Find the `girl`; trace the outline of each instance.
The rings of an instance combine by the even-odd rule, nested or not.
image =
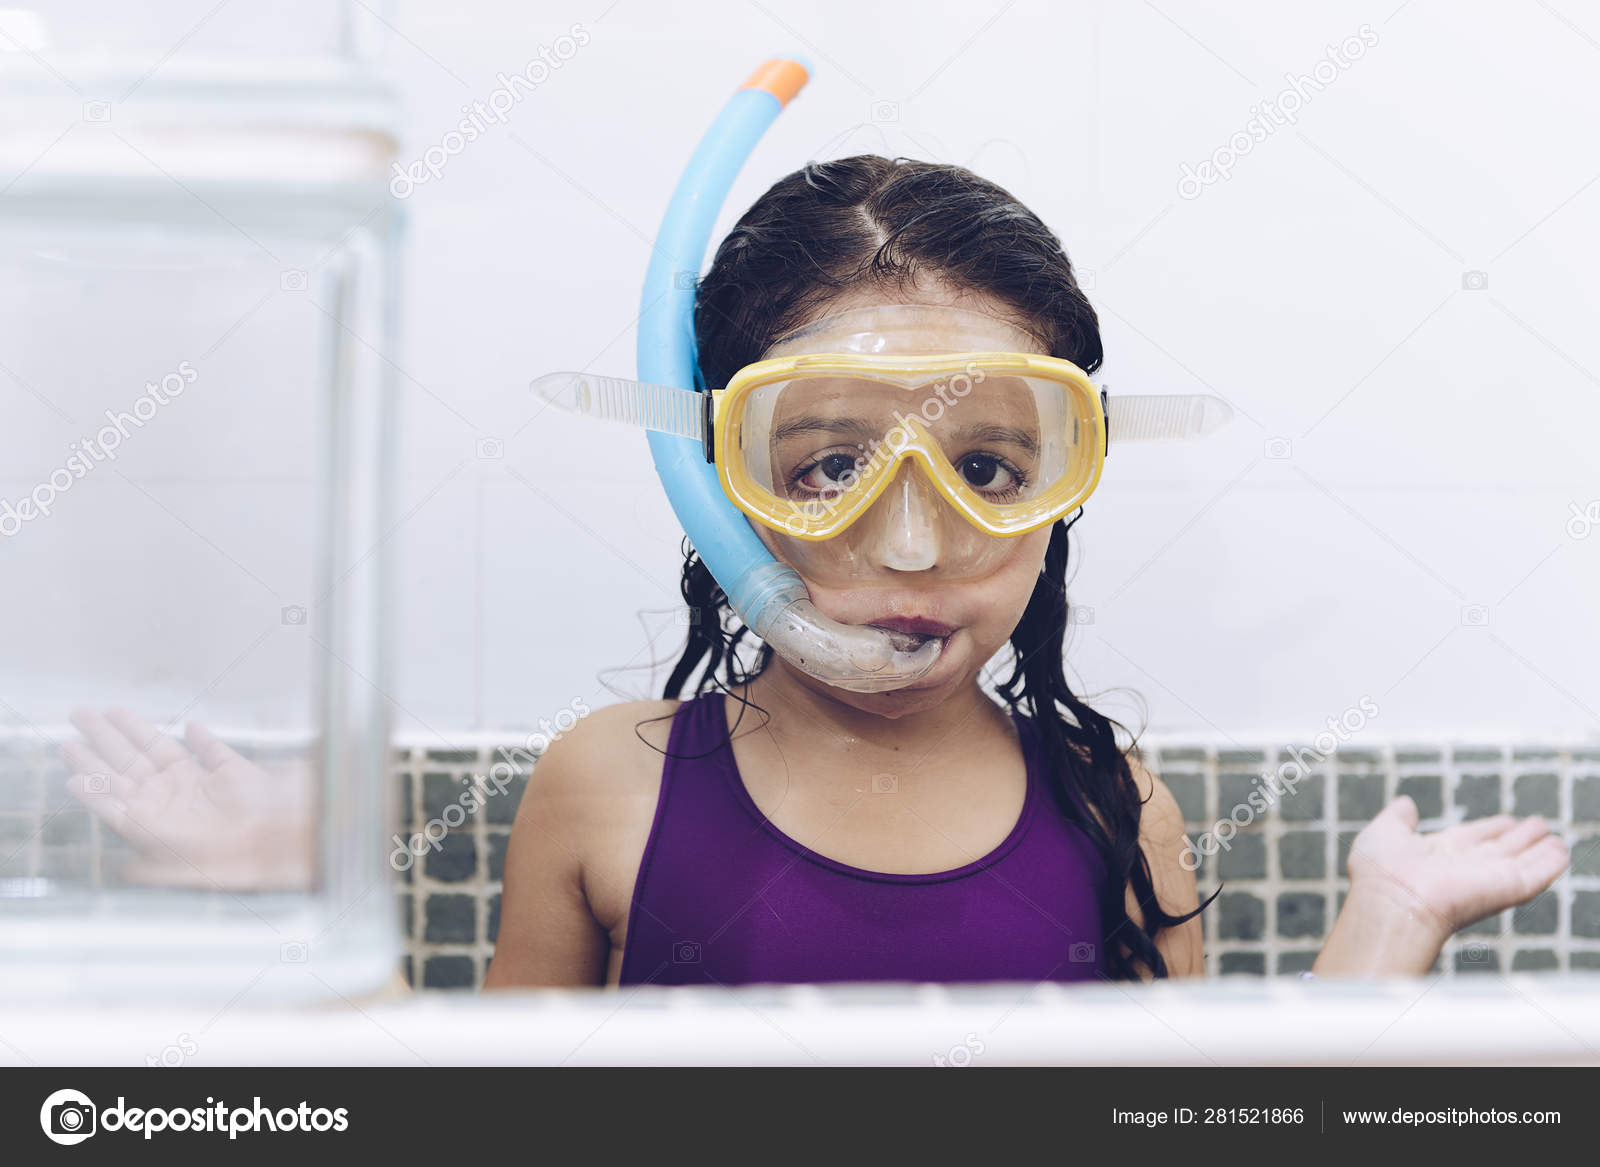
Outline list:
[[[905,686],[871,694],[835,687],[756,645],[691,547],[681,577],[692,630],[662,699],[600,709],[551,746],[535,766],[506,854],[502,922],[487,987],[894,980],[943,982],[1132,979],[1203,974],[1199,904],[1180,812],[1171,794],[1114,735],[1117,727],[1070,692],[1063,670],[1069,519],[1008,539],[976,531],[930,483],[922,465],[904,460],[865,512],[839,538],[805,539],[764,524],[756,532],[777,558],[799,571],[818,610],[835,621],[895,631],[911,646],[939,642],[937,664]],[[724,240],[696,296],[695,329],[705,383],[722,387],[753,361],[822,352],[1045,354],[1092,373],[1103,359],[1097,320],[1055,235],[1005,191],[959,167],[863,156],[805,167],[768,190]],[[1537,819],[1488,818],[1422,837],[1413,802],[1397,798],[1357,837],[1349,859],[1350,892],[1315,966],[1317,975],[1422,974],[1454,930],[1543,892],[1567,865],[1566,847]],[[825,511],[863,461],[838,441],[836,413],[774,425],[758,456],[785,496]],[[986,423],[952,464],[972,491],[1002,502],[1021,490],[1038,450],[1003,424],[1005,383],[968,385]],[[978,676],[1009,643],[1010,672],[991,699]],[[843,381],[817,398],[836,408],[854,390]]]

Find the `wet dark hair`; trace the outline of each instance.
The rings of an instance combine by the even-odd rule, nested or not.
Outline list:
[[[1078,285],[1071,263],[1054,233],[1007,191],[958,166],[864,155],[808,166],[784,178],[761,196],[722,242],[696,296],[695,329],[703,385],[721,386],[740,368],[757,360],[777,338],[814,318],[842,294],[863,289],[908,290],[923,279],[1002,302],[1052,356],[1068,359],[1089,373],[1101,366],[1103,353],[1096,313]],[[1038,583],[1010,640],[1016,658],[1011,676],[997,688],[1012,710],[1026,712],[1038,725],[1058,810],[1084,830],[1102,857],[1108,874],[1101,897],[1102,945],[1110,975],[1117,980],[1168,975],[1154,936],[1199,914],[1169,915],[1156,900],[1149,865],[1138,840],[1142,802],[1127,758],[1114,734],[1122,726],[1085,705],[1070,691],[1063,669],[1068,607],[1065,586],[1071,521],[1054,525]],[[691,691],[735,690],[764,671],[772,659],[771,646],[744,644],[748,633],[710,573],[686,541],[681,590],[691,614],[689,642],[665,685],[664,697],[681,697],[694,679]],[[1142,927],[1128,915],[1124,896],[1130,885],[1145,921]]]

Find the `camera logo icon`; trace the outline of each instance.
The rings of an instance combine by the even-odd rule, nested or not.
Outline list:
[[[82,783],[84,793],[92,795],[102,795],[110,792],[110,776],[101,772],[84,775]]]
[[[51,1093],[42,1104],[40,1115],[41,1127],[48,1138],[59,1145],[76,1145],[95,1134],[97,1127],[97,1107],[84,1093],[70,1089],[63,1089]]]
[[[306,963],[308,959],[308,947],[304,942],[296,941],[289,941],[280,945],[280,962],[285,963]]]
[[[1083,291],[1095,290],[1097,286],[1097,273],[1095,269],[1075,269],[1075,274],[1078,286]]]
[[[879,123],[892,123],[900,121],[900,106],[898,102],[880,100],[873,103],[871,107],[871,121]]]
[[[694,291],[697,283],[697,273],[693,271],[681,270],[673,273],[673,285],[675,290],[684,291]]]
[[[1078,625],[1093,625],[1095,621],[1095,608],[1080,605],[1072,607],[1070,617],[1071,623]]]
[[[1461,625],[1471,627],[1483,627],[1489,624],[1489,611],[1485,605],[1466,605],[1461,610]]]
[[[1069,949],[1069,961],[1076,963],[1093,963],[1096,958],[1096,948],[1094,944],[1089,942],[1079,942],[1071,945]]]
[[[695,964],[700,963],[702,954],[702,947],[700,943],[692,941],[678,941],[673,944],[672,951],[672,958],[674,963],[687,964]]]
[[[1461,283],[1463,290],[1474,291],[1482,291],[1488,288],[1488,274],[1480,270],[1470,270],[1463,273]]]
[[[308,286],[308,277],[305,271],[297,269],[289,269],[282,272],[280,278],[280,284],[281,290],[291,292],[304,292]]]
[[[870,789],[872,793],[877,794],[895,793],[898,788],[898,783],[895,775],[888,773],[879,773],[872,776],[870,783]]]
[[[501,439],[494,437],[486,437],[478,440],[476,444],[476,457],[480,460],[498,460],[504,457],[504,444]]]
[[[111,103],[104,101],[90,101],[83,104],[83,120],[87,122],[102,123],[111,121]]]
[[[1460,951],[1462,963],[1479,964],[1485,964],[1489,962],[1491,954],[1489,946],[1480,942],[1466,944]]]
[[[1275,437],[1267,440],[1264,445],[1264,457],[1271,460],[1289,460],[1292,455],[1292,441],[1285,437]]]
[[[298,626],[305,625],[307,621],[307,611],[302,605],[292,605],[281,608],[281,621],[284,626]]]

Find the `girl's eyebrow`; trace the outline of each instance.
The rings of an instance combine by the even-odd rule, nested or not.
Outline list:
[[[775,427],[771,436],[771,441],[780,441],[797,434],[820,432],[824,433],[858,435],[866,437],[877,437],[880,428],[862,419],[847,417],[825,417],[814,415],[804,415]]]
[[[778,442],[801,433],[843,434],[854,437],[877,439],[882,437],[883,427],[858,418],[807,415],[784,423],[773,429],[771,441]],[[945,440],[956,442],[986,442],[1014,445],[1032,456],[1038,455],[1039,443],[1036,433],[1027,429],[991,423],[962,426],[949,434]]]
[[[1036,431],[996,424],[979,424],[959,428],[950,436],[953,441],[989,442],[1014,445],[1024,450],[1030,455],[1037,455],[1040,448]]]

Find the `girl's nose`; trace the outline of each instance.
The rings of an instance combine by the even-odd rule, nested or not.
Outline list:
[[[897,476],[873,506],[875,523],[873,556],[882,567],[898,572],[916,572],[932,570],[939,562],[941,554],[940,509],[944,503],[912,461],[906,460]]]

